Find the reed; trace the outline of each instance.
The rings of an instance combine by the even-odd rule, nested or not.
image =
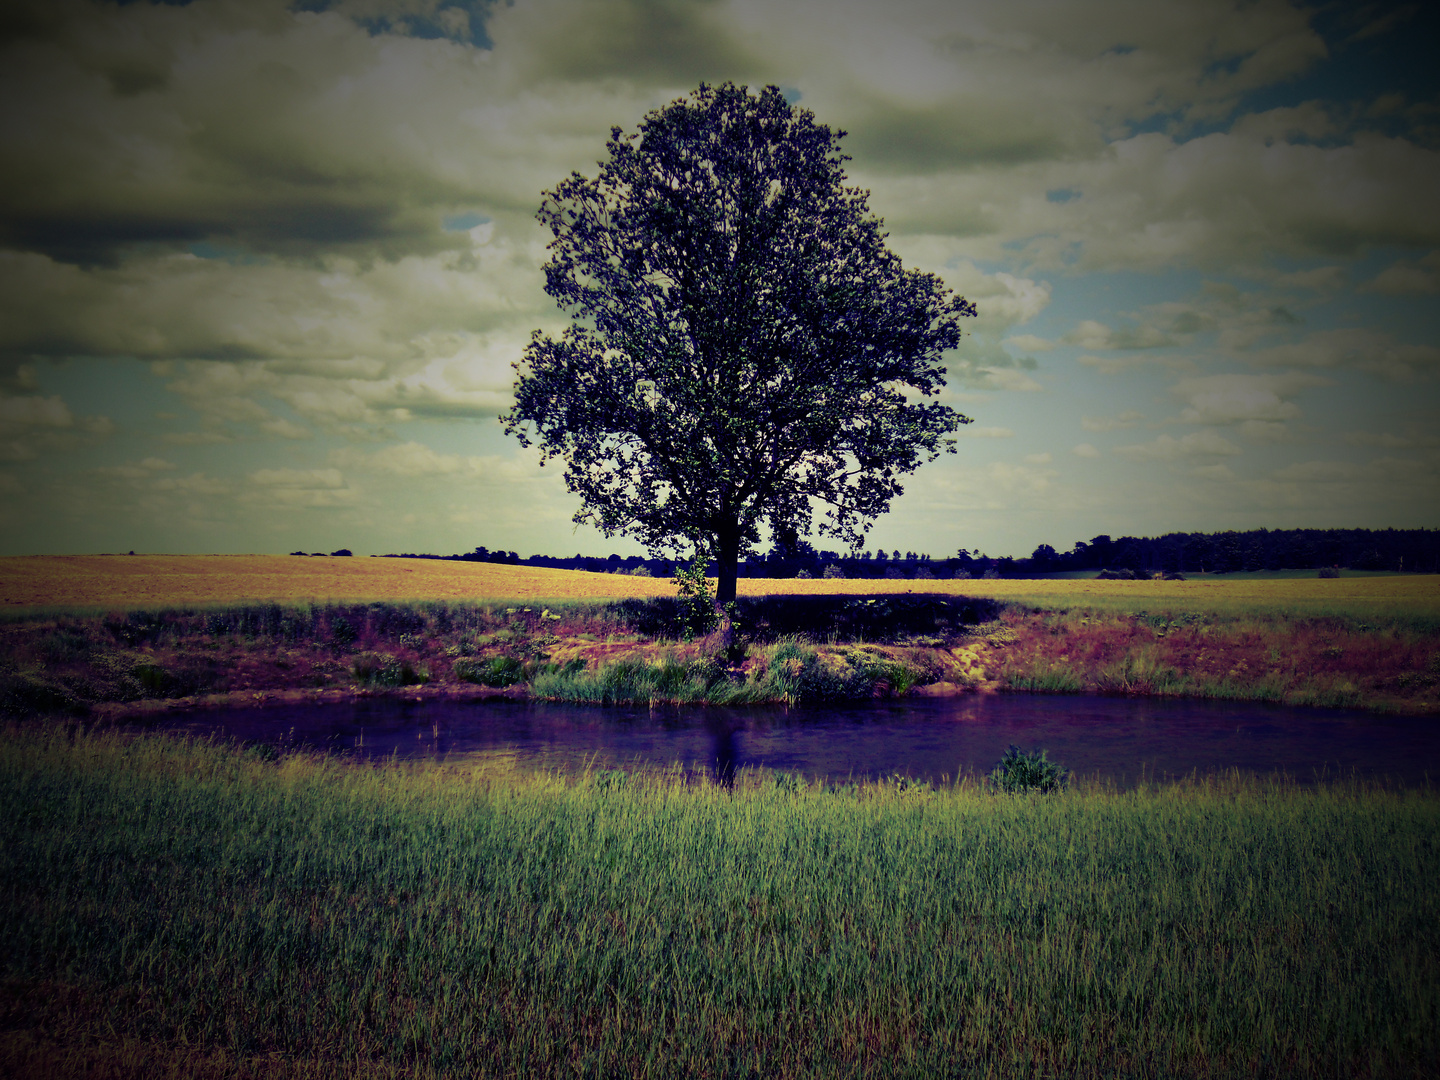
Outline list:
[[[1438,795],[1342,783],[1305,788],[1235,775],[1122,791],[1083,783],[1060,795],[1000,795],[973,778],[939,789],[893,781],[840,788],[745,773],[728,789],[676,771],[568,776],[259,754],[217,745],[29,726],[0,740],[3,1007],[0,1073],[40,1072],[68,1061],[146,1062],[148,1075],[358,1076],[490,1075],[779,1076],[1424,1076],[1440,1067],[1440,857]]]

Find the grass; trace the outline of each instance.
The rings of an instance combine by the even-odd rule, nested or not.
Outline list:
[[[1406,614],[1360,618],[1349,614],[1322,616],[1282,612],[1122,611],[1081,607],[1057,611],[1027,609],[1016,605],[1007,610],[1003,620],[1013,633],[1003,650],[993,653],[993,668],[1008,687],[1023,690],[1157,696],[1182,696],[1424,713],[1436,711],[1440,678],[1440,627],[1432,617]]]
[[[797,704],[903,694],[925,674],[876,650],[862,647],[820,650],[790,639],[768,647],[749,647],[742,665],[727,669],[717,656],[699,655],[686,659],[668,651],[655,660],[623,659],[591,669],[571,666],[536,676],[531,684],[531,694],[539,699],[597,704],[669,703],[735,706],[781,702]]]
[[[1439,796],[1340,784],[1306,788],[1236,776],[1124,792],[1083,785],[1058,795],[1002,796],[973,780],[937,789],[895,782],[832,789],[789,776],[743,775],[728,789],[677,772],[533,776],[429,766],[358,767],[333,758],[269,756],[216,745],[28,727],[0,740],[0,813],[8,824],[0,861],[5,917],[0,922],[0,1073],[88,1072],[92,1075],[407,1076],[1421,1076],[1440,1068]]]
[[[733,634],[683,641],[684,613],[673,596],[608,601],[237,604],[0,618],[0,713],[16,716],[93,710],[142,712],[164,702],[253,701],[256,694],[306,695],[396,691],[415,696],[525,694],[551,700],[728,704],[817,701],[905,693],[916,685],[948,684],[951,688],[1218,698],[1426,713],[1440,711],[1440,617],[1415,613],[1313,615],[1274,610],[1134,609],[1079,604],[1054,609],[947,594],[741,596]]]

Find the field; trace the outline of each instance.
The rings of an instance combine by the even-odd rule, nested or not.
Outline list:
[[[0,609],[125,609],[220,604],[260,600],[284,603],[435,600],[469,602],[575,600],[674,595],[669,580],[551,569],[418,559],[263,556],[99,556],[0,557]],[[1161,581],[1134,582],[1072,579],[928,581],[740,579],[740,595],[872,595],[915,592],[984,597],[1054,610],[1088,607],[1116,610],[1325,613],[1432,616],[1440,620],[1440,575],[1419,576]]]
[[[0,934],[0,1074],[102,1077],[338,1077],[531,1076],[1422,1077],[1440,1070],[1440,796],[1342,785],[1304,789],[1238,777],[1122,792],[1096,788],[1048,796],[995,794],[971,782],[937,790],[893,783],[828,788],[777,775],[742,775],[730,789],[678,772],[537,777],[436,766],[367,767],[169,740],[29,728],[0,741],[0,813],[8,824],[0,861],[5,907]]]

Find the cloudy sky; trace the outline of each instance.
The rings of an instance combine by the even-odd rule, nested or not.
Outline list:
[[[565,325],[541,287],[547,237],[533,217],[543,191],[576,169],[592,176],[608,135],[705,81],[776,85],[845,137],[850,169],[906,263],[935,272],[980,307],[963,347],[949,359],[948,402],[974,418],[955,455],[921,469],[871,535],[874,544],[947,556],[960,547],[1016,555],[1093,536],[1262,527],[1440,527],[1440,86],[1431,51],[1440,29],[1431,5],[1127,0],[848,3],[844,0],[200,0],[187,4],[9,0],[0,30],[0,553],[390,551],[640,552],[638,545],[572,526],[575,499],[498,424],[529,332]]]

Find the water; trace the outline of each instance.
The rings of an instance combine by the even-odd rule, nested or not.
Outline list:
[[[1027,750],[1040,748],[1081,776],[1101,776],[1120,784],[1235,768],[1263,773],[1283,772],[1302,782],[1355,774],[1419,786],[1440,777],[1440,725],[1434,717],[1392,717],[1356,711],[1289,708],[1229,702],[1020,695],[985,695],[818,706],[756,709],[597,707],[506,701],[466,703],[369,699],[357,702],[194,713],[166,730],[340,751],[375,758],[394,755],[461,762],[482,757],[540,770],[684,765],[724,774],[739,767],[760,766],[832,780],[901,774],[933,781],[989,771],[1012,742]]]

